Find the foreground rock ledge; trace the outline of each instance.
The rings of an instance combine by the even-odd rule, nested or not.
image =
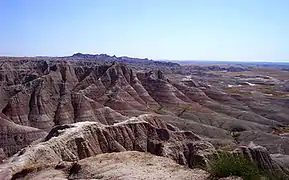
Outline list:
[[[11,158],[2,166],[0,174],[4,174],[2,178],[8,179],[17,173],[21,172],[28,167],[43,167],[48,165],[51,167],[56,166],[60,163],[65,162],[75,162],[88,157],[104,153],[120,152],[125,151],[135,151],[148,152],[152,154],[169,158],[180,164],[187,165],[191,167],[205,163],[206,159],[206,155],[211,154],[216,151],[213,145],[191,132],[187,131],[180,131],[176,128],[163,122],[163,121],[154,115],[146,114],[131,118],[123,122],[112,125],[105,125],[95,122],[81,122],[69,125],[58,126],[51,130],[49,134],[39,143],[23,149]]]
[[[176,164],[173,160],[166,158],[152,155],[148,153],[139,152],[133,151],[125,151],[127,152],[111,153],[107,153],[83,159],[76,163],[67,167],[64,165],[60,165],[55,169],[45,169],[41,171],[37,172],[37,171],[31,173],[24,178],[29,179],[65,179],[109,179],[130,180],[141,179],[145,180],[154,179],[173,180],[177,179],[188,180],[203,180],[208,178],[209,174],[203,170],[199,169],[191,169],[187,167]]]

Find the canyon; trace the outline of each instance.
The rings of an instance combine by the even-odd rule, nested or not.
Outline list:
[[[210,65],[206,64],[188,65],[181,65],[177,63],[125,57],[119,57],[104,55],[90,55],[78,53],[67,57],[35,57],[31,58],[0,57],[0,122],[0,160],[4,162],[0,167],[0,177],[8,179],[44,177],[51,171],[61,178],[88,178],[85,174],[95,172],[94,167],[89,163],[101,161],[108,162],[114,161],[115,169],[123,167],[117,164],[121,162],[131,168],[131,162],[143,167],[142,159],[152,159],[152,165],[147,169],[157,176],[158,172],[152,167],[159,167],[159,163],[168,164],[161,172],[169,171],[167,167],[177,166],[177,170],[190,174],[200,174],[200,179],[209,177],[208,173],[197,168],[207,163],[208,158],[220,150],[232,151],[246,147],[252,142],[265,148],[257,151],[269,161],[259,163],[267,167],[287,168],[289,151],[289,100],[288,81],[289,73],[284,66],[230,65],[226,64]],[[129,172],[122,169],[119,179],[133,179]],[[104,179],[113,177],[106,171],[96,173]],[[76,166],[82,166],[76,173],[68,173]],[[183,175],[182,179],[190,179],[191,175]],[[176,173],[171,179],[177,178],[180,174]],[[25,175],[25,169],[32,170]],[[138,168],[141,174],[143,168]],[[50,164],[49,169],[44,166]],[[253,159],[258,163],[258,158]],[[127,160],[115,160],[118,158]]]

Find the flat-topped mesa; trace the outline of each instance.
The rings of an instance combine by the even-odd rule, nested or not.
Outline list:
[[[45,164],[56,164],[62,161],[68,161],[72,162],[99,154],[106,153],[126,151],[134,151],[149,152],[156,155],[167,157],[176,161],[177,163],[192,166],[205,163],[206,155],[215,152],[215,149],[212,145],[193,133],[186,131],[179,131],[171,125],[168,128],[167,124],[154,115],[145,114],[137,117],[134,117],[113,125],[105,125],[95,122],[81,122],[69,125],[55,126],[50,132],[40,143],[27,147],[16,154],[9,160],[10,166],[15,171],[20,171],[28,164],[32,163],[36,166],[41,166]]]

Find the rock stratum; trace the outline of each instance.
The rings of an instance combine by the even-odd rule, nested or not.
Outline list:
[[[181,66],[175,63],[157,62],[146,59],[137,59],[125,57],[120,58],[103,55],[90,55],[76,54],[69,57],[58,58],[22,59],[0,57],[0,130],[0,161],[12,157],[4,162],[11,164],[2,172],[9,174],[10,178],[32,164],[42,167],[45,162],[56,165],[62,162],[73,162],[82,160],[92,156],[100,157],[104,153],[108,153],[128,151],[137,151],[146,152],[174,160],[178,164],[186,165],[192,168],[199,164],[206,163],[206,154],[210,154],[219,148],[232,150],[241,145],[248,145],[251,141],[266,148],[267,154],[262,156],[279,160],[289,154],[289,136],[285,134],[289,121],[289,106],[285,86],[288,75],[278,71],[278,76],[271,72],[272,77],[267,75],[256,75],[257,71],[250,67],[235,67],[231,66],[223,68],[217,67]],[[141,159],[146,155],[131,152]],[[71,175],[61,171],[56,173],[65,174],[66,178]],[[288,161],[280,161],[284,168]],[[225,70],[230,77],[222,76]],[[80,175],[75,177],[85,178]],[[123,177],[132,178],[125,175]]]
[[[154,179],[167,180],[165,179],[173,180],[177,179],[192,180],[205,180],[210,176],[206,171],[199,169],[192,169],[176,164],[173,160],[166,158],[152,155],[148,153],[132,151],[124,151],[126,152],[110,153],[100,154],[92,157],[80,160],[78,163],[64,163],[60,164],[55,167],[47,167],[44,169],[30,169],[26,175],[19,173],[13,177],[16,179],[32,179],[30,180],[45,179],[102,179],[107,180],[112,179],[129,180],[140,179],[147,180]]]
[[[148,152],[155,155],[165,157],[173,160],[179,164],[193,167],[206,164],[207,156],[215,152],[214,146],[192,132],[186,131],[181,131],[176,128],[168,125],[157,117],[152,115],[141,115],[137,117],[130,118],[122,122],[111,125],[106,125],[96,122],[79,122],[74,124],[57,126],[52,129],[47,136],[40,140],[36,144],[26,147],[10,158],[7,166],[2,167],[0,174],[7,174],[3,179],[14,179],[16,172],[21,172],[29,167],[43,168],[48,165],[51,167],[55,167],[64,162],[75,162],[93,156],[105,153],[132,151]],[[147,163],[151,163],[148,159]]]
[[[144,114],[137,117],[130,118],[122,122],[111,125],[104,125],[100,123],[88,121],[56,126],[43,138],[23,149],[7,160],[0,167],[0,179],[6,180],[11,179],[37,179],[41,178],[78,179],[108,179],[112,178],[123,179],[173,179],[177,178],[182,179],[208,179],[210,175],[207,171],[196,168],[209,166],[209,159],[218,155],[218,153],[212,144],[195,134],[189,131],[182,131],[175,127],[166,123],[153,115]],[[240,147],[231,153],[236,153],[246,157],[266,171],[278,170],[287,173],[286,167],[279,161],[272,158],[266,148],[252,144],[246,147]]]

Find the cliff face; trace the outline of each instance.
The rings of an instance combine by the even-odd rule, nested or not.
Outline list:
[[[154,115],[146,115],[130,118],[122,122],[111,125],[106,125],[96,122],[79,122],[74,124],[57,126],[50,131],[49,134],[38,143],[30,146],[22,150],[9,159],[5,166],[1,170],[0,174],[10,174],[5,178],[12,176],[11,171],[16,172],[20,172],[26,167],[30,165],[37,167],[44,167],[48,164],[52,167],[63,161],[68,162],[73,162],[103,153],[107,153],[127,151],[135,151],[148,152],[155,155],[166,157],[172,159],[178,163],[192,167],[206,163],[206,156],[215,152],[214,146],[193,133],[188,131],[180,131],[172,126],[167,124]]]
[[[0,165],[0,179],[11,179],[23,178],[29,179],[38,177],[52,177],[71,178],[92,178],[97,175],[104,177],[114,177],[115,173],[119,172],[120,177],[133,178],[130,176],[139,177],[143,170],[154,172],[150,166],[157,167],[170,175],[164,174],[165,176],[177,177],[177,171],[193,174],[198,171],[200,179],[205,179],[210,175],[206,172],[194,168],[208,165],[211,158],[219,155],[212,144],[190,131],[181,131],[177,128],[164,122],[157,116],[149,114],[145,114],[137,117],[133,117],[112,125],[105,125],[98,122],[88,122],[88,121],[56,126],[43,138],[37,142],[23,149]],[[263,147],[255,145],[252,143],[247,146],[242,146],[232,152],[246,157],[258,165],[260,169],[267,171],[288,173],[286,167],[271,157],[269,152]],[[120,170],[108,173],[104,168],[108,165]],[[146,155],[139,152],[148,152],[151,154],[167,158],[167,160]],[[184,170],[184,167],[173,165],[173,162],[190,167],[192,170]],[[160,164],[161,159],[171,163],[171,165]],[[169,171],[167,168],[174,166],[173,170]],[[102,167],[100,171],[97,167]],[[129,170],[134,169],[133,173]],[[183,178],[189,178],[184,175]]]
[[[107,180],[111,179],[130,180],[140,179],[145,180],[157,179],[162,180],[173,180],[177,179],[188,180],[206,180],[210,174],[205,171],[200,169],[192,169],[180,165],[170,159],[142,152],[132,151],[124,151],[126,152],[109,153],[101,154],[88,158],[83,159],[75,163],[61,163],[54,167],[56,168],[38,169],[36,167],[28,169],[29,173],[25,174],[25,171],[16,174],[11,178],[18,179],[27,179],[31,180],[46,179],[103,179]]]
[[[209,85],[204,82],[194,80],[190,76],[182,80],[178,79],[176,74],[166,74],[162,71],[143,68],[139,71],[130,66],[115,62],[103,65],[87,61],[45,61],[1,61],[0,68],[0,136],[0,160],[10,157],[0,168],[0,179],[10,178],[19,172],[21,176],[32,166],[40,167],[41,172],[48,163],[53,171],[63,163],[73,170],[75,160],[85,164],[87,158],[105,153],[132,151],[148,152],[155,155],[171,159],[180,164],[192,167],[205,164],[210,156],[214,155],[215,149],[212,144],[217,147],[243,145],[253,141],[266,147],[239,147],[239,153],[259,164],[262,169],[281,169],[278,163],[289,164],[283,161],[275,162],[280,156],[274,156],[269,153],[280,153],[287,154],[289,138],[285,135],[279,135],[270,133],[272,129],[284,126],[287,121],[286,116],[281,113],[282,118],[270,118],[277,110],[264,115],[258,111],[255,104],[244,95],[233,96],[217,87]],[[70,58],[88,59],[92,56],[78,55]],[[71,175],[61,171],[67,177],[85,177],[80,174]],[[103,55],[95,58],[110,58]],[[150,64],[149,60],[142,60]],[[161,68],[165,64],[160,63]]]
[[[117,123],[113,125],[105,125],[95,122],[81,122],[69,125],[65,125],[57,126],[51,130],[49,134],[38,144],[32,147],[27,148],[15,156],[15,159],[22,158],[26,158],[28,154],[36,161],[57,162],[60,160],[69,161],[73,161],[89,157],[93,155],[104,153],[127,151],[137,151],[148,152],[160,156],[168,157],[182,164],[190,165],[192,162],[192,156],[203,155],[207,152],[211,153],[214,152],[214,147],[209,143],[203,140],[198,136],[188,131],[180,131],[171,126],[168,127],[167,124],[154,115],[140,115],[140,116],[128,119],[120,123]],[[30,151],[32,150],[34,154],[34,157]],[[197,154],[203,150],[202,154]],[[44,152],[48,152],[46,156]]]
[[[177,179],[188,180],[204,180],[208,178],[209,174],[203,170],[199,169],[190,169],[176,164],[170,159],[157,156],[153,156],[147,153],[143,153],[130,151],[131,152],[125,152],[105,154],[99,155],[95,157],[84,159],[77,163],[80,168],[78,172],[70,174],[69,178],[82,179],[88,179],[92,177],[101,177],[104,179],[111,179],[115,178],[127,180],[128,179],[141,179],[148,180],[154,178],[154,179],[173,180]]]
[[[91,121],[106,125],[111,125],[121,122],[130,117],[138,116],[142,114],[154,114],[163,120],[183,129],[192,130],[200,135],[208,138],[218,146],[236,143],[236,139],[231,135],[231,131],[241,130],[238,142],[247,143],[257,138],[253,134],[268,135],[271,126],[277,127],[283,124],[276,119],[269,119],[253,112],[249,108],[245,111],[237,108],[242,106],[242,102],[230,96],[219,89],[191,80],[178,81],[173,78],[169,78],[161,70],[151,71],[136,71],[126,65],[115,62],[108,65],[101,65],[97,63],[86,61],[34,61],[1,61],[0,70],[0,111],[2,120],[10,123],[1,123],[0,126],[3,130],[1,135],[0,142],[6,155],[10,156],[37,138],[42,137],[56,125],[68,124],[85,121]],[[289,137],[270,137],[279,140],[281,148],[272,148],[261,139],[258,143],[267,147],[274,153],[284,153],[288,147],[285,145]],[[19,132],[22,127],[24,132],[37,133],[33,136],[21,134],[27,137],[20,146],[16,145],[18,141],[14,134]],[[252,136],[246,136],[251,132]],[[33,128],[28,131],[29,127]]]
[[[12,155],[33,142],[34,141],[47,135],[47,132],[46,132],[42,130],[26,126],[22,126],[9,121],[3,117],[0,117],[0,144],[1,150],[0,154],[1,158],[0,159],[2,162],[2,158],[12,156]]]
[[[25,134],[28,127],[33,127],[32,133],[50,131],[54,125],[66,124],[83,121],[95,121],[104,124],[111,124],[122,121],[127,117],[112,109],[135,109],[131,106],[142,109],[145,103],[138,95],[145,95],[145,89],[136,88],[143,92],[138,93],[127,83],[133,80],[132,72],[119,64],[115,64],[110,66],[98,66],[90,68],[84,67],[73,67],[65,62],[48,64],[45,62],[28,62],[22,66],[18,63],[10,63],[6,62],[2,64],[0,73],[1,75],[1,115],[3,120],[8,123],[1,123],[0,127],[3,129],[1,136],[0,144],[3,145],[4,150],[7,155],[11,155],[41,136],[36,134],[31,140],[23,140],[21,146],[16,146],[17,142],[15,134],[19,133],[17,129],[23,128],[23,132],[20,136],[32,136]],[[131,104],[127,104],[122,100],[115,100],[114,96],[121,90],[124,98],[130,99]],[[120,89],[118,83],[127,88],[124,90]],[[136,82],[134,86],[138,86]]]

